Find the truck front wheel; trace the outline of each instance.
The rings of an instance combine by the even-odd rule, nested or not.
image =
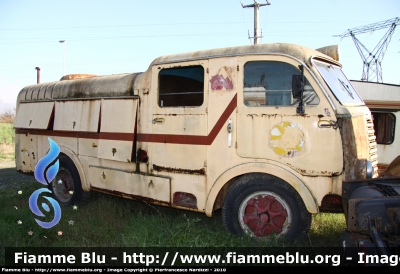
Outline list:
[[[243,175],[232,185],[225,197],[222,210],[222,220],[224,225],[232,234],[241,235],[245,233],[251,236],[259,238],[267,238],[274,234],[278,236],[282,236],[288,240],[299,239],[307,234],[311,224],[311,215],[307,210],[300,196],[294,188],[282,180],[274,176],[260,173]]]
[[[49,188],[52,192],[53,197],[62,205],[68,205],[77,202],[84,202],[88,200],[90,193],[83,191],[79,174],[74,164],[70,158],[65,155],[61,154],[59,156],[59,169],[57,175],[49,185]]]

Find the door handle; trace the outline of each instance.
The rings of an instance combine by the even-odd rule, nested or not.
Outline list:
[[[229,119],[228,126],[227,124],[228,138],[228,147],[231,147],[232,143],[232,119]]]
[[[164,121],[164,118],[154,118],[152,121],[153,124],[160,123],[164,123],[165,119]]]
[[[339,127],[337,122],[332,120],[319,120],[318,122],[318,126],[319,128],[323,128],[334,127],[332,128],[337,129]]]

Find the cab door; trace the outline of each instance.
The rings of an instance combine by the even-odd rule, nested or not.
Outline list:
[[[155,174],[164,175],[171,177],[171,196],[172,205],[199,209],[203,209],[205,202],[206,176],[207,138],[208,133],[207,126],[208,76],[207,72],[208,66],[208,60],[156,65],[152,69],[153,110],[151,123],[152,131],[151,135],[146,136],[145,141],[151,142],[151,154],[149,158],[152,170]]]
[[[293,98],[291,91],[293,74],[300,74],[298,61],[286,56],[250,56],[238,58],[241,75],[238,79],[238,86],[242,88],[238,93],[237,131],[237,155],[246,158],[253,158],[266,159],[281,163],[304,175],[318,176],[328,176],[341,173],[343,169],[343,160],[341,139],[339,129],[335,127],[336,119],[332,108],[316,81],[306,67],[304,73],[306,81],[304,95],[305,115],[295,113],[300,99]]]

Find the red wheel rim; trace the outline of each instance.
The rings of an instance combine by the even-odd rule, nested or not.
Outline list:
[[[278,235],[286,232],[291,220],[290,216],[290,209],[284,200],[274,193],[261,192],[259,193],[255,193],[249,196],[244,200],[239,209],[239,218],[242,228],[248,233],[257,237],[263,237],[268,236],[275,232]]]

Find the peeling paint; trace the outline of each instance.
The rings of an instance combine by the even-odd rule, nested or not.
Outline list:
[[[289,157],[293,157],[299,155],[304,149],[305,143],[304,138],[304,134],[302,126],[296,124],[288,121],[284,121],[278,124],[277,124],[271,129],[269,137],[269,147],[276,153],[282,156]]]
[[[224,88],[227,90],[233,90],[234,88],[234,86],[231,75],[231,71],[227,67],[222,67],[224,68],[221,68],[216,75],[212,76],[211,80],[210,78],[211,88],[213,90],[221,90]],[[221,71],[223,69],[222,73]]]
[[[327,116],[331,116],[330,111],[329,112],[328,108],[324,108],[325,114]]]
[[[227,90],[232,90],[233,88],[233,84],[230,78],[228,77],[225,78],[221,75],[213,75],[210,81],[212,90],[221,90],[224,88]]]

